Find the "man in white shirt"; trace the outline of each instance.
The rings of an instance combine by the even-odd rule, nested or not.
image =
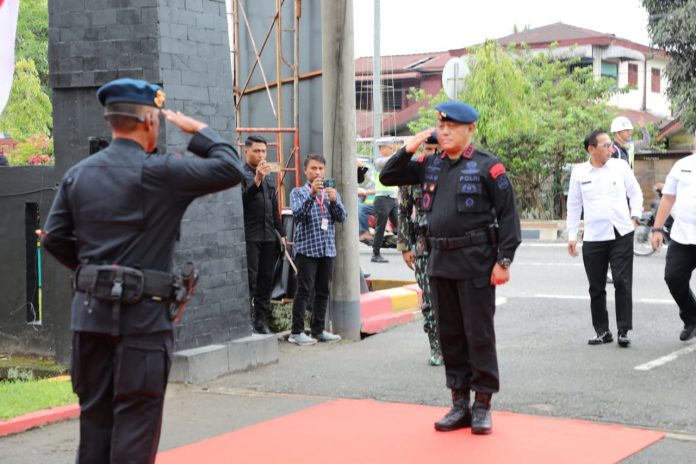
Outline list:
[[[696,135],[694,141],[694,150],[692,154],[676,162],[667,176],[662,192],[663,195],[657,212],[653,232],[652,243],[653,249],[659,248],[663,242],[662,228],[671,211],[674,221],[670,234],[671,240],[667,253],[664,278],[673,297],[679,308],[680,317],[684,323],[684,327],[680,334],[680,340],[686,341],[696,336],[696,299],[689,286],[692,273],[696,265]]]
[[[618,340],[620,346],[627,347],[631,344],[627,333],[632,327],[633,234],[642,210],[643,197],[638,183],[628,164],[621,160],[611,158],[611,140],[607,131],[595,130],[586,137],[584,145],[591,157],[588,161],[575,165],[571,175],[567,205],[568,252],[573,257],[577,256],[577,237],[581,215],[584,210],[583,260],[590,287],[592,322],[597,336],[588,339],[590,346],[613,342],[613,337],[609,325],[606,303],[606,273],[610,264],[614,278]]]

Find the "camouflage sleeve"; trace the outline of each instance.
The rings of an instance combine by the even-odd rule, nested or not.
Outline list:
[[[397,250],[402,251],[413,250],[413,225],[411,221],[411,216],[414,204],[411,186],[401,186],[399,189],[398,215]]]

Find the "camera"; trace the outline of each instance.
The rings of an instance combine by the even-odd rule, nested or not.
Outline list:
[[[325,188],[335,188],[335,180],[333,179],[326,179],[322,181]]]

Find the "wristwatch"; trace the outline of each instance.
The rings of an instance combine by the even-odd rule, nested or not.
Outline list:
[[[664,229],[661,227],[652,227],[651,230],[651,232],[659,232],[664,234]]]
[[[502,258],[497,261],[497,262],[499,265],[505,269],[509,269],[510,266],[512,262],[513,261],[509,258]]]

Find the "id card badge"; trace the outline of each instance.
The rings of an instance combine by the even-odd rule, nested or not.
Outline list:
[[[325,231],[328,230],[329,224],[328,218],[322,218],[321,221],[321,229]]]

